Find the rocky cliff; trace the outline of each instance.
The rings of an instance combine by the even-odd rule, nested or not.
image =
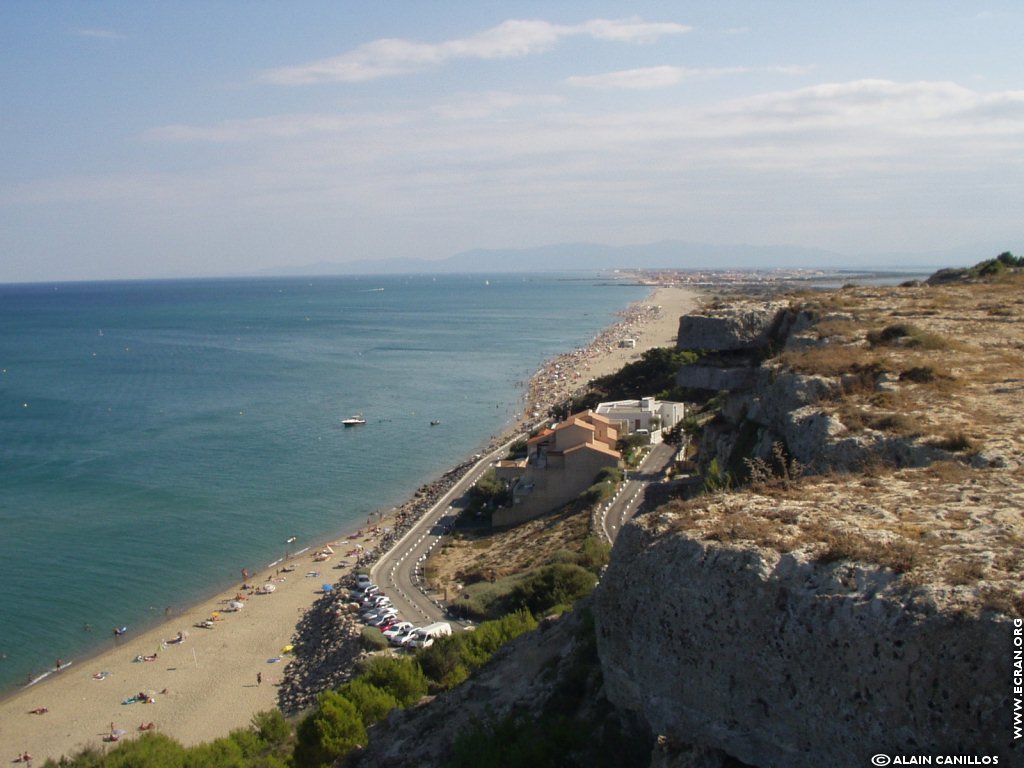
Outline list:
[[[734,489],[648,506],[619,536],[598,590],[585,610],[516,641],[469,683],[380,726],[357,764],[438,765],[451,758],[454,736],[480,723],[545,722],[574,707],[583,714],[570,722],[595,734],[598,750],[567,752],[560,764],[615,765],[617,748],[634,750],[618,764],[703,768],[869,766],[874,755],[905,758],[956,756],[962,765],[1024,765],[1024,740],[1013,738],[1015,640],[1024,610],[1024,396],[1024,279],[1014,274],[995,282],[854,289],[789,297],[681,319],[679,347],[703,350],[702,361],[680,373],[680,383],[709,397],[701,415],[700,463],[716,460],[733,474]]]
[[[769,459],[777,443],[802,465],[815,472],[852,472],[878,462],[893,466],[926,466],[936,461],[962,457],[966,445],[952,437],[978,433],[969,456],[975,466],[1019,467],[1023,456],[1013,430],[1014,421],[1004,422],[999,414],[1016,412],[1023,387],[1020,359],[1024,336],[1021,325],[1020,275],[1012,275],[997,283],[859,288],[759,302],[738,299],[716,311],[680,318],[678,348],[703,351],[702,360],[681,370],[677,383],[699,394],[723,393],[702,433],[699,456],[705,469],[712,459],[735,474],[746,475],[745,459]]]
[[[652,730],[671,744],[701,748],[706,765],[729,765],[729,758],[760,767],[867,766],[872,755],[963,754],[1023,756],[1011,747],[1010,666],[1013,636],[1012,619],[992,610],[977,615],[944,609],[941,597],[907,590],[894,570],[875,564],[818,558],[813,546],[784,552],[753,540],[722,541],[695,535],[690,515],[665,508],[624,529],[607,575],[595,598],[598,640],[607,696],[616,706],[641,714]]]
[[[665,504],[624,528],[594,602],[598,644],[607,695],[615,705],[640,714],[665,743],[681,746],[679,765],[864,766],[874,755],[999,757],[1005,765],[1024,760],[1021,740],[1013,740],[1013,642],[1024,606],[1020,580],[1024,563],[1024,460],[1022,280],[1018,277],[985,284],[845,290],[825,296],[804,295],[760,313],[741,306],[680,322],[679,347],[705,349],[704,360],[680,373],[680,383],[694,389],[721,390],[709,401],[700,449],[704,467],[714,459],[747,489]]]

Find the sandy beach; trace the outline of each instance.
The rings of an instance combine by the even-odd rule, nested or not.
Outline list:
[[[647,298],[634,304],[619,314],[621,319],[604,330],[587,347],[563,354],[549,361],[530,379],[524,423],[532,424],[554,404],[561,401],[591,380],[617,371],[628,363],[640,359],[643,352],[652,348],[675,346],[680,316],[695,311],[701,296],[695,289],[676,286],[652,287],[654,292]],[[631,341],[633,346],[624,346]]]
[[[36,764],[90,746],[102,746],[113,730],[124,731],[123,740],[138,735],[140,725],[153,723],[155,728],[189,745],[221,737],[233,729],[247,726],[253,713],[277,707],[277,686],[289,658],[282,649],[292,642],[297,623],[320,595],[323,584],[336,582],[352,568],[356,558],[344,556],[358,543],[373,549],[374,540],[366,535],[331,543],[336,553],[325,562],[314,562],[312,550],[245,580],[251,586],[274,585],[272,594],[255,594],[254,590],[232,590],[168,618],[163,624],[145,633],[109,639],[110,649],[90,659],[79,660],[37,684],[0,700],[0,743],[10,754],[0,754],[0,759],[10,761],[28,751]],[[596,377],[613,372],[649,348],[674,345],[680,316],[696,308],[700,294],[689,288],[665,287],[655,289],[652,295],[621,313],[621,319],[598,336],[592,344],[549,361],[528,383],[526,421],[534,421],[549,406]],[[245,597],[242,610],[228,612],[229,602],[239,594]],[[217,612],[221,615],[210,629],[195,626]],[[141,693],[148,701],[125,702]],[[633,339],[636,346],[619,346],[626,339]],[[277,572],[284,565],[295,568],[290,573]],[[187,635],[181,642],[172,642],[180,632]],[[377,525],[388,527],[387,517]]]

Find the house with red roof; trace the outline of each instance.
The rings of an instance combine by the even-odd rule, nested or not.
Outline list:
[[[560,507],[576,498],[594,483],[597,475],[603,468],[620,466],[623,457],[615,448],[619,435],[615,424],[606,417],[589,410],[571,416],[561,423],[542,430],[528,440],[526,459],[499,462],[495,469],[497,476],[510,484],[513,501],[511,507],[495,510],[492,516],[492,525],[499,526],[518,524]]]

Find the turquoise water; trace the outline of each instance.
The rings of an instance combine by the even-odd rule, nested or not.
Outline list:
[[[611,285],[597,277],[445,276],[129,282],[0,286],[0,627],[0,691],[10,689],[43,669],[108,645],[114,625],[136,629],[162,619],[164,607],[181,608],[238,581],[241,568],[260,568],[285,554],[285,538],[297,536],[295,547],[316,543],[366,521],[367,514],[403,502],[415,488],[476,451],[521,410],[522,384],[545,359],[588,342],[622,308],[647,294],[640,286]],[[358,412],[367,419],[366,427],[345,430],[339,420]]]

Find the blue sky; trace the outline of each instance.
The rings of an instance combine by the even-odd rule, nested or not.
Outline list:
[[[0,18],[0,282],[250,273],[274,267],[395,257],[442,258],[467,249],[522,247],[577,241],[622,245],[673,239],[723,244],[795,245],[832,249],[864,263],[901,266],[901,254],[976,248],[978,260],[995,254],[986,249],[1024,251],[1024,3],[994,2],[541,2],[143,2],[2,0]]]

